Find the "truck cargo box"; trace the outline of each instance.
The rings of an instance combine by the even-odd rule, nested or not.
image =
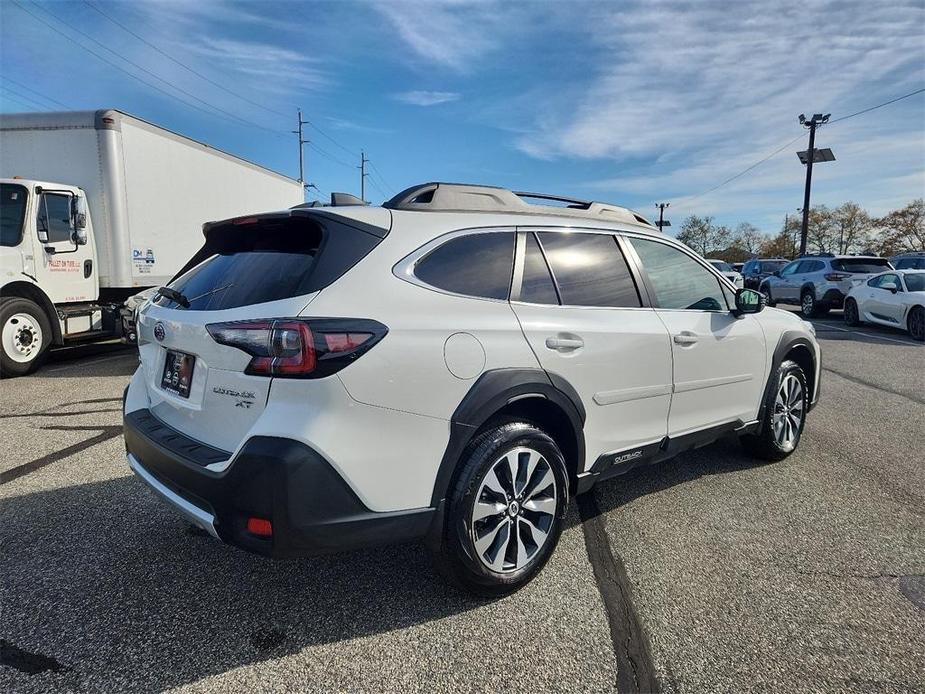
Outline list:
[[[5,114],[0,117],[0,177],[17,177],[73,184],[85,190],[98,248],[100,289],[123,289],[165,284],[203,244],[202,226],[205,222],[258,212],[287,208],[305,201],[301,182],[116,110],[74,112]]]

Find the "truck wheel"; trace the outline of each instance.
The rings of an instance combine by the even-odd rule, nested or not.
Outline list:
[[[740,440],[746,451],[756,458],[772,461],[779,461],[790,455],[798,446],[804,426],[809,402],[809,393],[805,375],[801,367],[794,361],[788,360],[783,362],[772,377],[774,385],[769,391],[765,404],[760,433],[743,435]]]
[[[527,583],[542,569],[557,544],[568,503],[568,489],[564,459],[556,443],[544,432],[529,424],[516,422],[495,427],[483,433],[467,448],[460,461],[460,469],[448,496],[443,538],[434,558],[438,570],[450,581],[466,591],[482,597],[494,598],[513,592]]]
[[[29,373],[38,367],[52,341],[52,333],[49,322],[43,310],[34,302],[28,299],[16,297],[4,297],[0,305],[0,366],[0,374],[4,377],[21,376]]]

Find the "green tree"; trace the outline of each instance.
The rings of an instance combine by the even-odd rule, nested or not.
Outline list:
[[[873,222],[869,214],[856,203],[849,201],[834,209],[831,213],[832,217],[833,239],[836,243],[835,254],[845,254],[855,252],[862,252],[869,248],[871,241]]]

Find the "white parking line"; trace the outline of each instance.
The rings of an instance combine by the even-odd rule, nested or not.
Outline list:
[[[884,340],[906,345],[915,345],[915,343],[910,340],[903,340],[880,335],[867,333],[852,329],[838,326],[828,323],[819,322],[814,324],[824,327],[860,335],[876,339]]]

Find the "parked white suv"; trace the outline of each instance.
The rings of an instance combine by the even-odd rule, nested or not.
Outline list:
[[[497,188],[432,183],[408,189],[382,206],[306,207],[207,224],[204,247],[173,282],[138,312],[140,365],[125,393],[124,418],[128,462],[136,474],[191,521],[227,543],[272,556],[302,555],[424,538],[447,576],[475,594],[499,595],[525,584],[541,569],[558,541],[569,497],[641,464],[658,462],[734,431],[753,455],[778,460],[794,451],[819,392],[820,352],[810,325],[789,312],[764,308],[760,293],[734,287],[704,259],[626,208],[567,200],[568,208],[526,202],[537,197]]]

